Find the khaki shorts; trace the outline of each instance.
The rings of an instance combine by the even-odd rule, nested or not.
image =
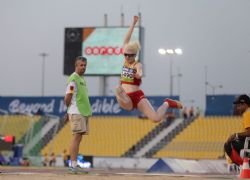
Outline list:
[[[83,116],[79,114],[69,114],[69,118],[71,129],[73,134],[79,133],[88,134],[89,130],[89,129],[88,117]]]

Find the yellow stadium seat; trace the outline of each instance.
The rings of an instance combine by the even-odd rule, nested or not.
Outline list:
[[[83,138],[80,147],[80,153],[85,155],[104,156],[112,156],[117,157],[123,154],[138,141],[142,138],[158,124],[154,123],[149,120],[144,120],[134,117],[120,117],[110,116],[106,117],[102,116],[103,117],[91,117],[89,121],[90,130],[89,135],[83,136]],[[72,137],[69,124],[62,128],[59,133],[55,136],[53,140],[42,149],[42,155],[46,152],[54,152],[57,154],[61,154],[62,151],[69,148],[70,141]]]
[[[157,158],[164,157],[181,158],[190,159],[216,159],[223,156],[223,152],[224,144],[230,134],[240,131],[240,123],[241,117],[219,117],[215,116],[213,117],[200,117],[193,122],[179,134],[168,144],[153,156]]]
[[[23,135],[28,131],[31,126],[41,118],[40,116],[35,116],[17,115],[2,115],[4,116],[0,116],[0,133],[4,135],[14,135],[15,137],[16,142],[18,142]]]

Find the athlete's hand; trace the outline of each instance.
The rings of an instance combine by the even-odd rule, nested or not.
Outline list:
[[[135,73],[134,76],[136,79],[141,79],[141,76],[137,73]]]
[[[134,16],[133,19],[134,26],[137,22],[138,22],[139,18],[138,16]]]
[[[67,123],[69,119],[68,113],[65,113],[64,118],[64,123]]]

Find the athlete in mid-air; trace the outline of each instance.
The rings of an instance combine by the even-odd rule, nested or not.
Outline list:
[[[136,108],[140,111],[146,116],[154,122],[159,122],[163,119],[168,108],[174,108],[181,109],[183,105],[179,102],[171,99],[165,99],[162,105],[155,111],[147,98],[145,97],[143,92],[140,87],[142,81],[141,79],[143,74],[142,69],[142,64],[135,59],[140,49],[140,45],[138,41],[130,42],[131,36],[133,32],[135,26],[138,21],[138,16],[134,16],[133,21],[129,28],[128,32],[125,37],[124,42],[123,50],[124,54],[124,59],[125,59],[121,74],[120,85],[116,88],[116,92],[115,90],[117,100],[120,106],[124,109],[130,111]]]

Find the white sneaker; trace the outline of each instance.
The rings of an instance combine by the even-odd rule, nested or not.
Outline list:
[[[73,174],[78,174],[79,173],[84,174],[88,174],[88,170],[87,172],[84,168],[82,168],[78,165],[75,167],[69,167],[68,171]]]

